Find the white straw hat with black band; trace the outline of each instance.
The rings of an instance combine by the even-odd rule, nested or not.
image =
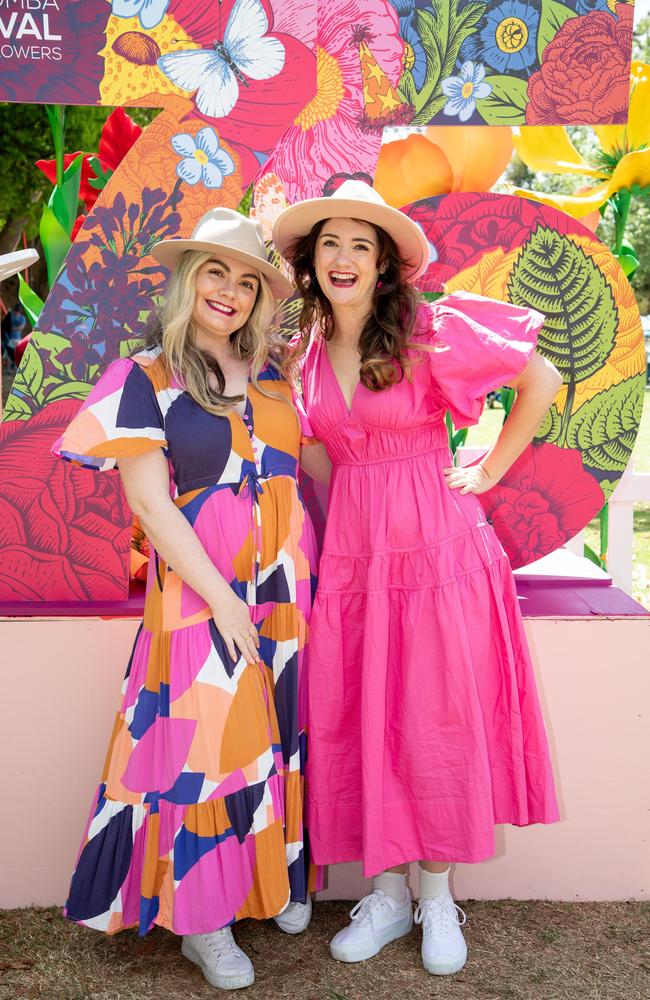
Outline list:
[[[231,257],[242,263],[249,264],[266,278],[273,294],[279,299],[289,298],[295,292],[292,284],[267,258],[261,225],[232,209],[220,207],[209,210],[201,217],[189,239],[164,239],[155,244],[150,253],[162,264],[171,269],[176,265],[185,251],[206,251]]]
[[[363,181],[347,180],[330,196],[301,201],[287,208],[278,215],[273,227],[273,242],[280,253],[285,256],[288,249],[299,239],[307,235],[316,223],[331,218],[353,218],[375,225],[390,235],[396,244],[400,257],[406,262],[405,275],[409,280],[414,280],[426,270],[429,262],[429,246],[426,238],[420,227],[402,212],[386,204],[377,191]]]

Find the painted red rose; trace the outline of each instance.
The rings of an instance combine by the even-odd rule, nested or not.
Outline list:
[[[627,119],[630,65],[633,24],[633,5],[619,2],[616,7],[616,17],[605,11],[595,11],[579,17],[567,19],[551,42],[544,49],[541,68],[529,79],[526,119],[528,125],[625,123]]]
[[[116,473],[95,474],[91,471],[74,467],[50,454],[50,449],[79,408],[79,401],[63,400],[43,408],[27,422],[15,421],[4,423],[0,430],[0,601],[59,601],[124,600],[128,595],[128,569],[131,516]]]
[[[487,252],[499,247],[507,253],[519,247],[528,240],[538,225],[551,226],[560,233],[585,233],[584,225],[569,216],[541,204],[513,196],[487,192],[474,193],[452,193],[421,200],[403,210],[421,227],[431,246],[433,258],[426,272],[417,282],[422,291],[441,292],[446,281],[478,260]]]
[[[498,485],[479,497],[487,517],[491,522],[514,568],[526,565],[562,546],[583,528],[601,508],[605,499],[600,485],[583,467],[580,452],[547,444],[529,445]]]

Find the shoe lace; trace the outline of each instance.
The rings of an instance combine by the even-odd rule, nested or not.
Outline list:
[[[209,949],[217,958],[228,952],[238,952],[239,950],[229,926],[218,931],[204,936],[207,945]]]
[[[445,935],[449,933],[453,922],[460,927],[465,925],[468,917],[459,905],[449,897],[436,897],[434,898],[421,900],[415,910],[414,919],[415,924],[423,924],[424,932]]]
[[[397,910],[397,905],[393,899],[385,894],[382,890],[375,890],[362,898],[353,908],[350,912],[350,916],[353,921],[358,921],[359,926],[366,926],[373,923],[373,916],[386,907],[393,910]]]

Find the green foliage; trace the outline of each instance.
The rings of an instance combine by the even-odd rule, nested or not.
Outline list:
[[[538,348],[558,369],[567,383],[579,382],[591,376],[603,365],[613,348],[618,322],[618,316],[610,286],[591,258],[567,236],[560,235],[552,229],[540,225],[520,250],[508,283],[509,297],[513,304],[535,308],[544,313],[547,318],[538,340]]]
[[[56,217],[49,205],[44,205],[39,230],[40,237],[47,266],[49,287],[52,287],[70,247],[70,238]]]
[[[25,281],[21,273],[18,275],[19,285],[19,299],[31,324],[33,328],[37,322],[44,304],[42,300],[29,286]]]
[[[35,165],[36,160],[54,158],[54,144],[44,105],[0,103],[0,133],[3,137],[3,167],[0,186],[0,230],[13,219],[25,219],[25,230],[28,242],[34,242],[37,236],[43,201],[48,199],[53,186]],[[97,151],[103,124],[113,108],[79,107],[66,108],[65,148],[69,153],[78,150],[89,152]],[[130,109],[128,114],[139,124],[144,127],[159,113],[159,109]]]
[[[448,410],[445,414],[445,423],[447,428],[448,434],[449,447],[455,463],[457,450],[464,445],[468,434],[468,428],[455,429],[451,415]]]
[[[485,3],[469,0],[462,8],[459,0],[452,0],[443,4],[432,3],[431,9],[415,9],[415,21],[426,55],[426,65],[425,78],[421,89],[417,92],[411,70],[404,70],[397,91],[415,110],[412,125],[424,125],[429,123],[435,115],[441,111],[447,100],[441,89],[442,80],[454,74],[456,63],[461,45],[477,26],[487,7]]]
[[[543,51],[549,42],[553,39],[564,22],[568,19],[576,16],[576,12],[555,0],[542,0],[542,6],[537,41],[537,49],[538,57],[541,63]]]
[[[486,76],[484,81],[492,87],[491,93],[486,97],[476,101],[477,111],[488,125],[518,125],[525,124],[525,117],[527,102],[527,82],[518,78],[505,75]]]
[[[629,460],[641,418],[645,377],[642,373],[604,390],[582,404],[572,416],[568,425],[567,446],[582,450],[584,465],[600,471],[623,472]]]
[[[49,199],[48,204],[63,229],[70,236],[78,213],[81,172],[83,156],[79,154],[64,172],[62,184],[56,184]]]

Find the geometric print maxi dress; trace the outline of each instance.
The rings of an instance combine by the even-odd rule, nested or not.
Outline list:
[[[178,934],[209,933],[244,917],[267,918],[277,914],[289,900],[305,902],[306,893],[320,887],[318,870],[310,867],[303,815],[308,620],[315,578],[316,548],[312,527],[303,507],[295,478],[301,436],[297,417],[283,401],[266,397],[249,382],[245,414],[210,415],[176,384],[159,348],[111,364],[53,450],[61,457],[97,471],[113,468],[117,459],[162,447],[169,460],[171,498],[189,521],[218,570],[248,605],[260,639],[261,664],[233,663],[204,601],[152,549],[149,561],[145,612],[127,669],[106,762],[81,845],[65,911],[68,919],[111,933],[136,925],[142,936],[156,923]],[[291,400],[290,388],[270,366],[258,376],[264,387]]]

